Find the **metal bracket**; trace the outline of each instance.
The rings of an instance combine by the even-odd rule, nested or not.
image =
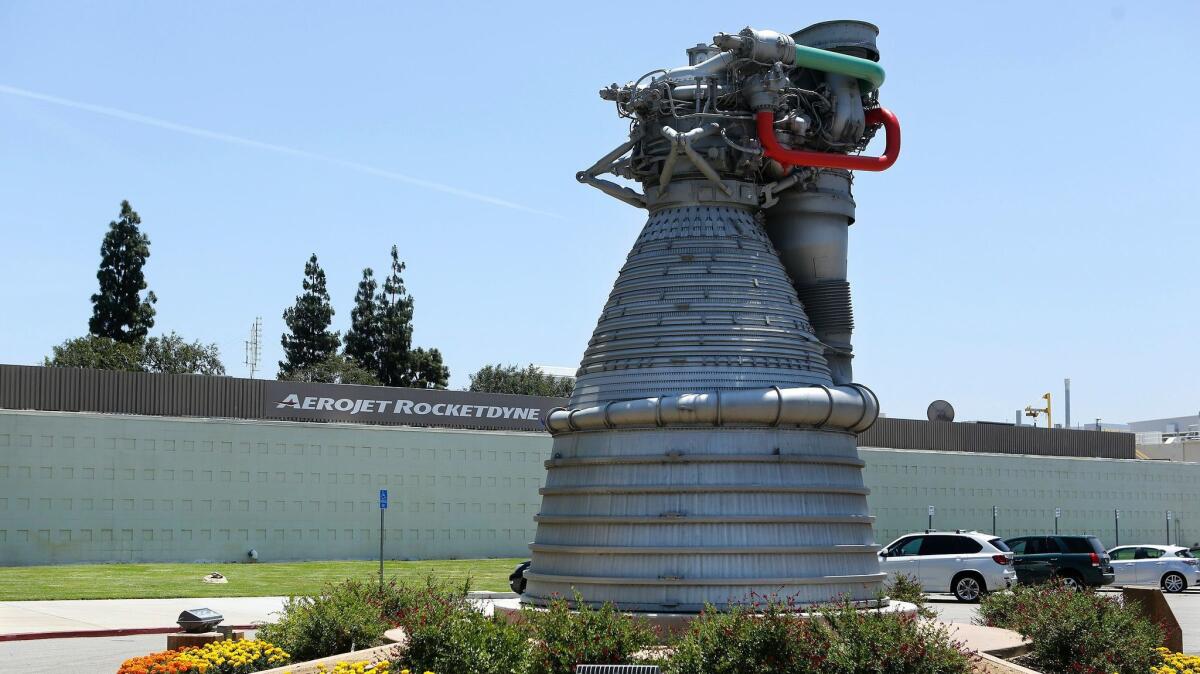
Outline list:
[[[576,179],[581,183],[589,185],[623,202],[638,208],[646,208],[646,197],[635,190],[598,177],[603,174],[610,173],[616,174],[616,170],[624,164],[622,156],[633,148],[642,136],[640,130],[632,134],[629,140],[603,156],[587,169],[576,174]]]
[[[781,192],[794,187],[812,173],[804,167],[796,167],[785,177],[777,181],[763,185],[761,188],[761,208],[769,208],[778,203],[778,199],[777,195]]]
[[[670,126],[663,126],[660,133],[671,142],[671,151],[663,167],[659,182],[660,190],[666,189],[672,179],[676,162],[681,151],[693,164],[708,180],[714,184],[727,196],[732,196],[733,192],[721,179],[716,170],[692,148],[692,142],[713,134],[720,133],[722,129],[718,123],[712,122],[681,134]]]

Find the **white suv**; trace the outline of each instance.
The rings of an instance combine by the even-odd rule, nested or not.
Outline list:
[[[1116,547],[1109,551],[1115,575],[1114,585],[1158,585],[1165,591],[1171,593],[1182,593],[1188,586],[1200,583],[1200,560],[1193,558],[1188,549],[1178,546],[1156,545],[1131,545]]]
[[[959,601],[976,602],[985,592],[1009,588],[1016,582],[1016,574],[1013,564],[1013,554],[999,537],[978,532],[957,530],[952,532],[929,531],[902,536],[880,551],[880,569],[888,573],[889,581],[902,574],[917,578],[926,592],[951,592]]]

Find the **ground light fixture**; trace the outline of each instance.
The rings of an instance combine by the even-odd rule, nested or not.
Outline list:
[[[181,612],[176,622],[182,631],[190,633],[201,633],[210,631],[224,620],[222,614],[207,608],[196,608]]]

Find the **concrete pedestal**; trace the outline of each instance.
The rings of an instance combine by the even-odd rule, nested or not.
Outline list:
[[[185,647],[199,647],[209,643],[225,640],[245,640],[245,631],[218,627],[216,631],[197,633],[180,632],[167,634],[167,650],[173,650]]]

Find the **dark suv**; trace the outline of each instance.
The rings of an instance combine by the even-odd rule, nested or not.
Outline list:
[[[1073,588],[1097,587],[1113,583],[1115,577],[1108,553],[1096,536],[1064,536],[1028,536],[1006,539],[1005,542],[1014,554],[1014,563],[1019,584],[1034,584],[1056,579]]]

